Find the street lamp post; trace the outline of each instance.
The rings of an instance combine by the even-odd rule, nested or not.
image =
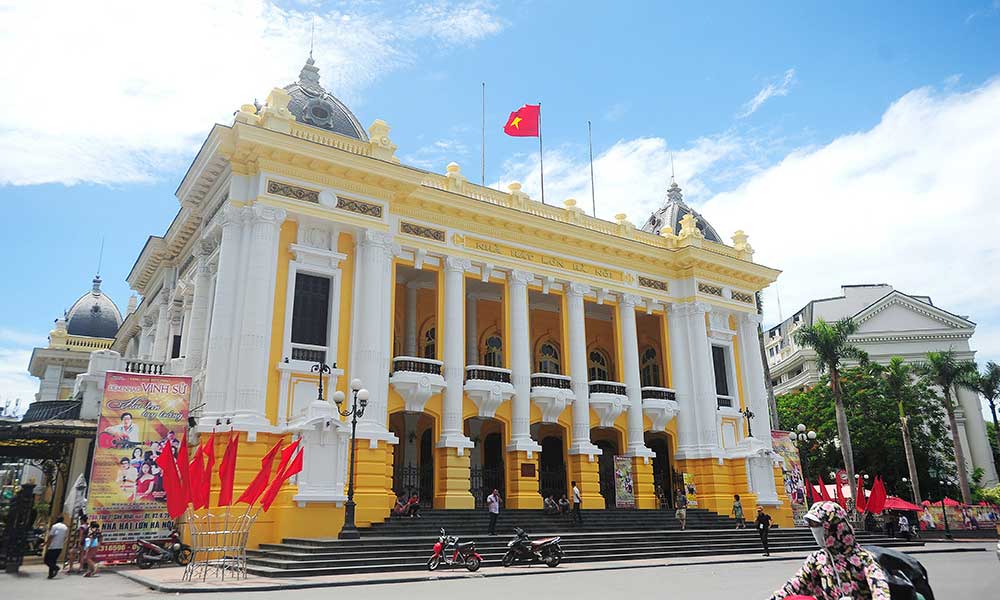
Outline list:
[[[753,437],[751,426],[751,420],[756,416],[750,409],[748,405],[739,413],[744,416],[747,422],[748,437]]]
[[[349,460],[348,498],[345,504],[345,521],[343,527],[338,536],[339,539],[360,539],[360,533],[356,527],[355,522],[354,481],[356,446],[356,430],[357,422],[363,415],[369,399],[369,391],[363,388],[360,379],[353,379],[350,383],[353,401],[351,407],[344,411],[342,407],[345,399],[345,393],[339,390],[333,393],[333,397],[339,414],[345,417],[351,417],[351,450]]]
[[[790,433],[789,437],[792,441],[797,443],[814,442],[818,435],[812,430],[807,430],[807,426],[801,423],[797,425],[796,430]],[[805,477],[807,470],[807,460],[806,453],[802,451],[802,447],[800,444],[800,460],[802,464],[803,476]]]
[[[946,509],[944,500],[946,495],[946,487],[944,487],[950,483],[943,480],[939,481],[942,491],[942,497],[941,504],[943,521],[945,532],[945,538],[948,540],[954,540],[950,530],[947,518]]]

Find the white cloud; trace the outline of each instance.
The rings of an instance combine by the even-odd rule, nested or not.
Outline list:
[[[315,56],[326,87],[349,103],[387,73],[413,63],[418,50],[455,47],[497,34],[505,26],[486,2],[437,0],[400,6],[353,2],[342,9],[313,13],[282,8],[270,0],[227,0],[211,3],[188,0],[156,4],[118,0],[95,5],[84,2],[0,2],[0,81],[11,83],[0,97],[0,184],[79,183],[113,184],[152,180],[166,168],[180,167],[202,140],[212,122],[227,122],[238,105],[265,97],[271,88],[293,82],[305,59],[312,22],[316,28]]]
[[[785,72],[781,81],[773,81],[769,83],[758,92],[757,95],[745,104],[743,110],[739,117],[744,118],[754,113],[768,100],[773,97],[787,96],[791,87],[795,81],[795,68],[790,68]]]

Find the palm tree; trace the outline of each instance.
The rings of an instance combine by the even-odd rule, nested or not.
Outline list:
[[[962,381],[967,381],[970,376],[977,373],[975,364],[969,361],[960,361],[956,359],[953,351],[949,350],[942,352],[928,352],[923,363],[916,366],[916,371],[925,376],[934,384],[941,388],[943,395],[943,400],[949,421],[957,470],[963,503],[971,505],[972,499],[968,478],[967,467],[961,443],[954,406],[952,400],[952,392],[955,385]],[[975,418],[973,414],[968,418]]]
[[[831,388],[835,403],[837,427],[841,450],[853,498],[857,498],[856,479],[849,427],[841,389],[840,372],[841,364],[844,359],[864,360],[867,356],[863,351],[849,343],[848,338],[857,330],[857,324],[848,317],[831,324],[819,318],[813,325],[800,327],[794,334],[795,341],[801,346],[809,346],[816,354],[817,366],[821,372],[825,370],[829,371]]]
[[[905,364],[901,357],[893,356],[887,366],[882,369],[880,373],[886,387],[887,395],[891,398],[896,400],[898,406],[900,423],[906,460],[915,504],[920,504],[921,500],[917,472],[906,412],[904,408],[904,399],[909,399],[913,395],[912,382],[912,369],[910,365]]]
[[[990,408],[997,438],[998,446],[1000,448],[1000,426],[998,426],[998,420],[996,406],[997,399],[1000,399],[1000,366],[995,362],[991,361],[987,363],[985,371],[982,373],[974,372],[969,374],[969,377],[960,381],[960,385],[967,387],[977,392],[987,400]]]

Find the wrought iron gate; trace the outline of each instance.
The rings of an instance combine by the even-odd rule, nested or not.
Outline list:
[[[485,507],[486,498],[495,488],[499,491],[501,498],[505,498],[504,479],[503,467],[485,467],[473,466],[470,470],[470,491],[474,498],[476,507],[481,508]]]

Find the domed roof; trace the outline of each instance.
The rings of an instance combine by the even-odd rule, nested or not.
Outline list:
[[[692,214],[697,220],[697,227],[707,240],[719,243],[723,243],[720,237],[711,225],[697,212],[691,208],[684,202],[681,189],[672,178],[664,205],[652,214],[642,228],[643,231],[650,232],[658,235],[664,230],[672,231],[676,235],[680,233],[681,225],[681,219],[687,214]]]
[[[100,290],[101,279],[97,275],[93,281],[93,289],[78,299],[66,313],[67,331],[69,335],[105,338],[114,338],[123,320],[120,311],[112,300]]]
[[[355,116],[342,102],[324,89],[319,82],[319,71],[311,54],[300,72],[298,82],[284,86],[284,90],[290,94],[291,98],[288,108],[298,122],[364,141],[368,141],[368,136]]]

